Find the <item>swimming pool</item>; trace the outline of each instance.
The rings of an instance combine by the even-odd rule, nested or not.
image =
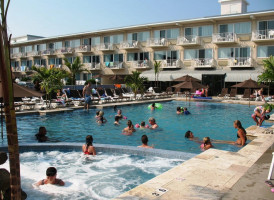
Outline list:
[[[160,157],[144,156],[129,154],[124,154],[104,152],[98,152],[98,156],[86,156],[78,151],[67,152],[59,151],[47,151],[37,152],[32,151],[28,152],[20,153],[21,180],[23,189],[28,195],[28,199],[34,200],[61,199],[98,199],[102,200],[107,199],[111,199],[135,187],[183,162],[185,160],[173,158],[164,158]],[[40,180],[45,178],[45,170],[52,165],[57,168],[57,177],[62,179],[65,183],[65,187],[60,187],[52,185],[45,185],[38,187],[33,187],[33,184]],[[9,170],[8,161],[5,164],[0,166]],[[188,153],[186,157],[190,156]]]
[[[144,134],[148,135],[150,145],[154,145],[156,148],[161,149],[174,150],[195,153],[200,153],[199,144],[184,138],[184,135],[187,130],[191,130],[196,137],[202,138],[208,136],[213,139],[224,140],[236,140],[236,135],[237,131],[233,128],[233,121],[239,119],[244,127],[248,127],[254,123],[251,117],[255,106],[249,107],[245,105],[202,102],[191,102],[191,103],[180,101],[162,102],[163,109],[152,111],[147,108],[148,104],[117,107],[122,109],[123,115],[132,120],[133,124],[139,123],[144,120],[148,124],[148,117],[154,117],[160,128],[157,130],[142,130],[138,129],[132,136],[121,135],[122,129],[126,127],[126,120],[122,120],[120,126],[113,126],[115,113],[113,108],[104,108],[105,118],[109,121],[105,124],[99,126],[94,119],[96,109],[92,109],[88,111],[80,110],[76,110],[72,112],[53,114],[42,116],[38,115],[18,116],[17,118],[19,141],[21,143],[30,143],[37,142],[34,136],[37,132],[39,126],[45,126],[48,131],[48,136],[51,142],[84,142],[87,134],[93,135],[94,143],[136,146],[141,144],[140,138]],[[176,106],[187,106],[189,111],[193,114],[186,116],[176,115]],[[214,144],[215,148],[224,150],[237,151],[239,148],[232,145],[218,144]],[[268,125],[265,121],[263,125]],[[5,140],[2,145],[6,144]]]

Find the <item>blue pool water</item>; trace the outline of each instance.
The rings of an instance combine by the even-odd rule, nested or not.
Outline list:
[[[94,143],[111,144],[137,146],[141,144],[140,138],[145,133],[149,139],[149,145],[154,145],[155,148],[196,153],[200,152],[199,144],[184,138],[185,132],[190,129],[196,137],[202,138],[208,136],[212,139],[235,141],[237,132],[233,126],[233,120],[240,120],[245,128],[254,125],[251,115],[254,109],[254,106],[249,107],[245,105],[229,104],[202,102],[189,102],[173,101],[162,103],[164,109],[152,111],[147,108],[148,104],[118,107],[122,109],[123,115],[132,120],[133,124],[139,123],[144,120],[148,124],[149,117],[154,117],[160,128],[157,130],[142,130],[138,129],[132,136],[126,136],[121,134],[123,128],[125,128],[127,120],[120,121],[121,125],[117,127],[113,125],[115,113],[113,108],[104,108],[105,118],[109,121],[105,124],[99,126],[94,118],[96,109],[92,109],[88,111],[80,110],[76,110],[72,112],[53,114],[42,116],[38,115],[18,116],[17,119],[19,142],[24,143],[31,143],[36,142],[34,135],[37,133],[39,126],[44,126],[49,130],[47,134],[51,142],[85,142],[85,136],[89,134],[93,135]],[[233,145],[219,144],[214,144],[215,148],[224,150],[237,151],[239,148]],[[176,115],[176,106],[188,107],[192,115]],[[264,125],[269,126],[270,124],[264,122]],[[5,140],[2,144],[6,144]]]

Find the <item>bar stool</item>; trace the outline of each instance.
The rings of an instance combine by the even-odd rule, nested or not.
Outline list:
[[[274,162],[274,152],[272,152],[273,158],[272,156],[272,161],[270,167],[268,177],[268,178],[266,179],[271,180],[272,172],[273,172]]]

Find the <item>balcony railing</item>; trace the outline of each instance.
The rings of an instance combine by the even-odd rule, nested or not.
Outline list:
[[[53,50],[47,49],[49,50],[45,50],[41,51],[41,55],[44,56],[51,55],[55,52]]]
[[[82,52],[89,52],[91,48],[90,49],[90,45],[82,45],[80,46],[75,48],[75,52],[81,53]]]
[[[20,54],[19,52],[19,57],[24,58],[22,57],[27,57],[27,53],[23,52],[21,52]]]
[[[84,67],[89,70],[100,70],[101,68],[101,64],[99,63],[84,63]]]
[[[199,59],[196,59],[192,60],[192,66],[195,68],[211,68],[215,66],[215,63],[213,59],[211,58],[203,58]]]
[[[149,40],[148,38],[147,45],[149,47],[164,47],[168,46],[169,42],[168,41],[166,38],[150,38]]]
[[[256,32],[252,32],[252,40],[255,41],[259,41],[274,40],[274,29],[268,29],[266,30],[257,30]]]
[[[252,67],[252,59],[249,57],[237,57],[239,58],[231,59],[229,60],[228,65],[230,67]]]
[[[33,52],[29,52],[28,51],[27,56],[31,57],[32,56],[40,56],[40,51],[31,51]]]
[[[19,53],[12,53],[11,56],[12,59],[18,58],[22,55]]]
[[[177,40],[177,45],[187,46],[194,45],[200,45],[200,40],[199,36],[191,35],[190,36],[178,37]]]
[[[69,54],[73,53],[74,48],[68,47],[64,47],[60,49],[56,49],[56,53],[59,54]]]
[[[233,43],[237,42],[237,35],[235,33],[229,32],[231,33],[217,33],[213,34],[212,39],[213,43],[221,44],[222,43]]]
[[[160,60],[161,62],[161,68],[181,68],[182,66],[182,62],[178,59],[169,59],[165,60]]]
[[[144,60],[139,60],[137,61],[132,61],[131,63],[131,67],[134,68],[149,68],[150,66],[150,61]]]
[[[136,49],[140,48],[140,42],[138,41],[133,41],[135,40],[131,41],[125,41],[120,43],[120,49]]]
[[[101,44],[96,46],[96,49],[99,51],[110,51],[114,50],[113,44],[109,43],[103,43]]]
[[[115,61],[113,62],[105,62],[105,66],[112,69],[120,69],[124,68],[124,62]]]

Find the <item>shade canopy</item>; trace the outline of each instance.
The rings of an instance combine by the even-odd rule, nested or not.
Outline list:
[[[260,84],[260,85],[255,81],[251,79],[247,79],[249,80],[245,80],[245,81],[235,85],[234,85],[230,87],[243,88],[266,88],[269,87],[263,84]]]
[[[14,97],[22,97],[20,98],[27,97],[40,97],[45,95],[45,94],[38,92],[23,86],[21,86],[15,83],[13,83]],[[4,97],[3,96],[2,84],[0,81],[0,98]]]
[[[181,81],[183,82],[186,81],[194,81],[198,82],[202,81],[198,79],[188,75],[184,75],[186,76],[183,76],[173,80],[174,81],[179,81],[177,82]]]
[[[177,88],[188,89],[194,89],[205,88],[207,87],[195,81],[187,81],[185,82],[184,82],[177,84],[171,87]]]

